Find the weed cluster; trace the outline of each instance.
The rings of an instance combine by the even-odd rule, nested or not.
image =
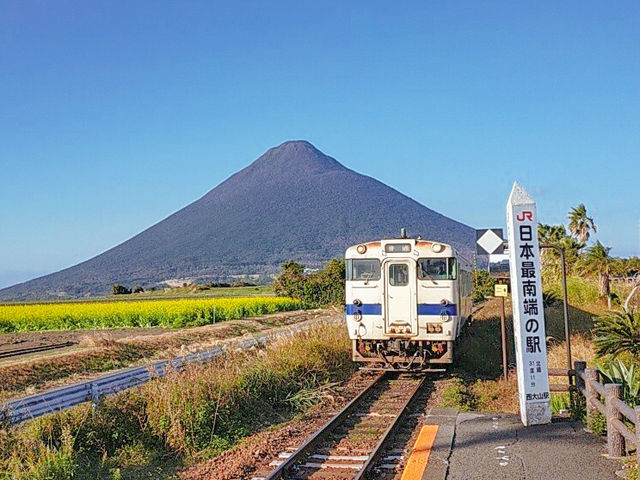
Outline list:
[[[310,330],[280,339],[263,350],[252,352],[239,352],[206,366],[193,366],[181,373],[174,373],[136,389],[105,398],[96,409],[83,405],[31,421],[17,428],[0,430],[0,479],[131,478],[134,472],[141,471],[155,478],[165,478],[185,463],[212,456],[231,446],[248,433],[285,420],[311,405],[327,394],[331,383],[348,377],[355,369],[350,359],[350,345],[342,325],[322,324]]]

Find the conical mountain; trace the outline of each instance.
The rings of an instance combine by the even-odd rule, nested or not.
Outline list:
[[[402,226],[411,234],[452,244],[470,255],[476,238],[473,229],[436,212],[378,181],[350,170],[306,141],[290,141],[269,150],[250,165],[229,178],[201,198],[123,243],[81,264],[0,291],[0,300],[7,300],[106,294],[112,283],[152,285],[168,279],[188,278],[200,281],[228,279],[234,274],[270,275],[278,271],[280,263],[291,258],[315,267],[334,257],[341,257],[347,246],[367,240],[396,236]]]

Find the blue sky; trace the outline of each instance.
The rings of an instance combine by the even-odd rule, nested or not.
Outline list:
[[[564,222],[569,207],[583,201],[599,226],[597,237],[621,256],[640,253],[640,3],[635,1],[491,2],[476,1],[366,2],[211,2],[110,2],[14,0],[0,3],[0,260],[0,287],[66,267],[114,246],[194,200],[275,145],[289,139],[306,139],[354,170],[371,175],[436,210],[478,228],[503,226],[506,197],[517,179],[537,198],[541,222]]]

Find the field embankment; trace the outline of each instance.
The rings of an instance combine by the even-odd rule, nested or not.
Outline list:
[[[234,445],[251,432],[259,431],[291,418],[331,393],[331,383],[347,379],[355,369],[350,359],[350,344],[342,323],[324,322],[309,330],[278,340],[263,350],[251,352],[238,352],[204,366],[188,368],[185,372],[172,374],[136,389],[105,398],[96,409],[84,405],[28,422],[18,427],[0,430],[0,475],[1,479],[62,478],[95,479],[120,478],[175,478],[175,473],[191,463],[213,456]]]
[[[300,309],[304,307],[301,301],[282,297],[246,297],[240,298],[187,299],[120,302],[26,304],[4,305],[0,306],[0,333],[27,331],[92,329],[103,329],[127,327],[152,327],[179,328],[200,326],[227,320]]]
[[[320,318],[333,319],[340,315],[332,308],[286,312],[184,329],[123,329],[91,332],[81,331],[1,334],[0,338],[9,336],[15,342],[26,342],[35,335],[59,340],[61,334],[65,340],[77,342],[77,346],[24,358],[18,357],[0,362],[0,401],[35,393],[74,382],[93,378],[101,373],[116,369],[141,365],[153,360],[173,357],[213,347],[297,323]]]

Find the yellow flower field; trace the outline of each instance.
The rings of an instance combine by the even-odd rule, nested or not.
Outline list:
[[[0,332],[87,329],[129,327],[157,327],[178,328],[203,325],[221,321],[303,308],[302,302],[290,298],[278,297],[244,297],[238,298],[186,299],[119,302],[64,303],[0,306]]]

